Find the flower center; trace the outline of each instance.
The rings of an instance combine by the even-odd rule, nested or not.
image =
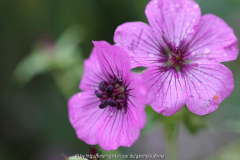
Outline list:
[[[173,47],[170,51],[168,48],[166,50],[169,56],[169,60],[165,63],[167,66],[172,66],[176,68],[178,70],[180,70],[181,66],[185,64],[186,63],[188,62],[185,59],[185,57],[189,56],[187,55],[185,50],[184,47],[180,48],[176,48],[178,47],[174,48]]]
[[[99,98],[101,102],[99,106],[99,108],[103,109],[107,107],[108,106],[115,107],[118,109],[126,108],[127,104],[127,100],[126,87],[125,87],[121,77],[117,77],[119,78],[114,78],[110,81],[112,82],[101,81],[99,84],[99,89],[94,91],[95,95]]]
[[[181,54],[172,54],[172,58],[170,59],[174,67],[175,66],[179,66],[183,64],[184,62],[183,55]]]

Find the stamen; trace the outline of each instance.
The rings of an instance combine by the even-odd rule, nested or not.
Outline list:
[[[180,48],[178,47],[174,47],[171,49],[167,48],[169,47],[165,48],[168,54],[169,58],[169,60],[164,64],[168,66],[172,66],[174,67],[178,70],[182,68],[180,67],[185,64],[183,63],[188,63],[185,61],[185,57],[189,56],[184,53],[187,53],[185,49],[185,46],[180,46]]]
[[[103,108],[107,107],[108,104],[106,99],[104,99],[99,106],[100,109],[105,109]]]
[[[112,85],[108,85],[108,87],[106,89],[106,93],[108,97],[112,95],[114,91],[114,87]]]
[[[114,107],[119,110],[120,109],[127,109],[127,95],[128,93],[127,86],[125,86],[123,80],[122,82],[122,77],[115,77],[111,79],[110,82],[102,81],[99,84],[99,90],[95,90],[94,92],[97,97],[100,98],[100,102],[99,108],[103,109],[107,107],[107,106]]]
[[[114,107],[118,106],[117,105],[117,103],[115,101],[109,100],[107,102],[109,106]]]
[[[95,94],[98,98],[102,98],[103,97],[96,89],[94,92]]]
[[[99,89],[103,92],[106,90],[107,82],[103,81],[102,80],[99,84]]]

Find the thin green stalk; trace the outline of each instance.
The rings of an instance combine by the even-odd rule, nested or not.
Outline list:
[[[178,123],[172,126],[165,126],[166,136],[167,143],[166,148],[167,153],[166,158],[169,160],[177,160],[179,159],[178,152],[178,135],[179,125]]]

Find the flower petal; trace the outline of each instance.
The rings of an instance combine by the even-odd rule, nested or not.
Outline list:
[[[146,8],[145,12],[151,27],[153,30],[156,36],[163,38],[167,43],[172,45],[176,47],[180,46],[182,42],[186,39],[192,36],[195,32],[200,19],[201,13],[200,9],[197,3],[192,0],[153,0],[151,1],[150,1]]]
[[[167,59],[167,53],[164,54],[164,50],[165,51],[162,47],[161,43],[158,39],[154,34],[151,29],[147,24],[140,22],[129,22],[121,25],[117,28],[114,34],[114,41],[116,44],[121,46],[128,50],[132,58],[132,68],[134,68],[140,66],[150,66],[156,64],[154,63],[159,63],[159,61],[166,61]]]
[[[195,35],[188,45],[189,45],[189,51],[193,53],[191,54],[196,57],[201,57],[210,59],[214,59],[220,62],[227,61],[235,60],[237,58],[238,52],[238,41],[232,29],[220,18],[214,15],[208,14],[209,15],[204,15],[201,19],[200,23]]]
[[[152,107],[156,112],[161,113],[166,116],[170,116],[174,114],[183,107],[186,101],[186,95],[185,88],[178,72],[173,68],[167,66],[164,66],[160,67],[153,67],[149,68],[143,73],[143,77],[145,82],[145,84],[148,90],[147,93],[148,104],[152,106]]]
[[[137,108],[145,109],[146,99],[146,95],[147,91],[145,85],[144,86],[143,76],[135,73],[131,73],[131,76],[129,76],[128,82],[126,85],[128,86],[129,94],[128,98],[129,104],[131,104],[138,107]]]
[[[120,145],[128,147],[131,146],[140,135],[140,131],[139,122],[141,119],[146,119],[146,114],[145,116],[144,110],[138,110],[137,108],[133,107],[129,107],[127,111],[114,109],[112,111],[108,112],[104,112],[102,124],[99,126],[98,133],[99,145],[105,150],[113,150],[117,149]]]
[[[94,43],[96,50],[98,60],[103,73],[107,78],[120,77],[126,78],[126,77],[130,72],[130,57],[123,48],[116,46],[112,46],[106,42],[105,41],[101,41],[97,42],[96,41],[92,42]]]
[[[120,146],[124,146],[128,147],[132,145],[140,135],[140,131],[144,126],[146,122],[146,118],[145,109],[146,100],[145,96],[146,94],[146,90],[143,84],[142,76],[132,73],[131,73],[127,79],[129,80],[125,82],[127,87],[127,109],[118,110],[113,108],[104,113],[103,117],[104,117],[103,121],[99,127],[98,132],[99,145],[105,150],[112,150],[116,149]]]
[[[104,74],[103,74],[98,61],[97,56],[96,49],[94,48],[91,53],[89,59],[85,60],[84,63],[84,70],[81,82],[79,86],[80,89],[85,90],[89,90],[89,89],[93,90],[98,88],[100,82],[104,80],[106,81],[107,79]]]
[[[76,94],[72,97],[71,98],[68,103],[69,115],[70,122],[76,131],[78,138],[84,141],[89,144],[93,145],[98,143],[97,136],[98,127],[101,122],[102,122],[101,118],[104,111],[105,110],[99,109],[100,100],[95,96],[93,91],[86,91],[88,92],[83,92]]]
[[[211,61],[206,60],[202,61],[197,61],[191,64],[185,66],[182,70],[182,74],[185,84],[188,96],[186,103],[189,110],[194,113],[200,115],[204,115],[212,112],[217,109],[219,105],[224,99],[230,95],[234,87],[233,75],[229,69],[223,65],[216,61]]]

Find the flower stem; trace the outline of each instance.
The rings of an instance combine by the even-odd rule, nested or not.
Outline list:
[[[166,136],[167,144],[166,146],[167,156],[166,156],[168,160],[176,160],[180,159],[178,157],[178,136],[179,124],[177,123],[178,124],[174,124],[174,126],[168,127],[170,126],[165,126]]]

